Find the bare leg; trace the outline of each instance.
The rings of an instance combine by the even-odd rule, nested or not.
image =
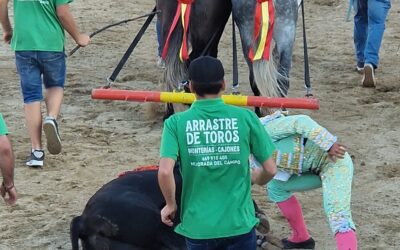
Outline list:
[[[47,142],[47,148],[51,154],[59,154],[62,149],[61,140],[58,131],[58,127],[57,123],[54,119],[58,117],[60,110],[63,98],[64,89],[61,87],[53,87],[46,89],[46,95],[45,99],[48,115],[51,119],[46,118],[43,127],[46,136]]]
[[[12,150],[11,144],[7,136],[3,135],[5,136],[0,136],[0,169],[3,177],[3,181],[6,186],[10,186],[13,184],[14,174],[14,156]]]
[[[16,190],[14,186],[14,157],[12,149],[11,144],[7,136],[1,134],[0,139],[0,167],[1,173],[3,177],[3,182],[0,188],[0,193],[3,198],[7,204],[12,205],[16,203],[17,199],[17,195]]]
[[[25,114],[26,124],[28,128],[29,136],[31,140],[31,145],[32,149],[42,149],[42,143],[41,139],[42,131],[42,124],[41,103],[39,102],[33,102],[24,105],[24,110]]]
[[[46,95],[45,99],[47,110],[48,115],[56,119],[57,119],[58,116],[60,112],[61,106],[63,99],[64,89],[60,87],[51,87],[53,88],[48,88],[46,91]]]

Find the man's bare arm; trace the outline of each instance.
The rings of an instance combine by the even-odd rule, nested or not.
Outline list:
[[[8,0],[0,0],[0,21],[3,31],[3,39],[6,43],[10,43],[11,42],[12,34],[13,31],[12,28],[9,18],[8,13]]]
[[[160,161],[158,175],[158,179],[159,185],[165,199],[167,206],[175,206],[176,204],[175,193],[176,189],[176,185],[173,173],[175,162],[173,159],[167,158],[161,158]]]
[[[277,171],[277,168],[273,158],[271,157],[265,161],[262,165],[264,167],[254,169],[252,173],[252,183],[255,184],[260,185],[264,185],[270,181],[275,175]]]
[[[64,5],[57,6],[57,15],[64,29],[68,32],[78,45],[82,46],[82,47],[86,46],[90,43],[90,39],[88,35],[80,33],[75,21],[70,11],[69,5],[67,4],[62,4]]]

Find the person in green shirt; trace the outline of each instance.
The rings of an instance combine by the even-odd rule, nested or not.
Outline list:
[[[3,198],[7,204],[12,205],[16,203],[17,198],[17,194],[16,189],[14,185],[14,157],[12,149],[11,144],[7,136],[8,134],[8,130],[3,118],[2,114],[0,112],[0,169],[3,179],[2,183],[0,187],[0,193]]]
[[[0,0],[0,20],[3,30],[3,39],[5,43],[10,44],[15,53],[17,70],[20,77],[20,81],[24,102],[24,111],[29,134],[31,141],[31,152],[26,164],[31,167],[43,167],[44,153],[41,140],[42,126],[46,136],[48,149],[51,154],[59,154],[61,150],[61,141],[56,120],[59,114],[63,98],[66,69],[64,49],[64,28],[71,35],[78,45],[85,46],[91,42],[88,35],[80,33],[69,10],[69,3],[73,0],[14,0],[13,4],[14,14],[14,31],[12,27],[8,15],[8,0]],[[43,100],[42,83],[46,89],[45,100],[47,111],[47,116],[42,123],[41,104]]]
[[[158,178],[160,187],[167,205],[161,210],[161,221],[169,226],[174,226],[172,221],[177,210],[175,192],[176,188],[173,173],[175,162],[179,160],[183,182],[182,189],[181,203],[180,224],[176,225],[175,231],[185,237],[188,249],[256,249],[256,240],[254,226],[259,222],[255,215],[255,210],[251,197],[251,183],[263,185],[273,178],[276,172],[276,166],[272,158],[275,147],[256,115],[249,110],[225,104],[220,97],[222,92],[225,88],[223,66],[218,59],[207,56],[198,58],[191,62],[189,69],[190,89],[196,96],[196,100],[189,110],[174,115],[165,121],[162,135]],[[249,167],[249,159],[250,153],[261,162],[263,167],[252,172]]]

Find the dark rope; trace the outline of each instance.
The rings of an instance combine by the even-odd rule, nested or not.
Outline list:
[[[237,49],[236,38],[236,32],[234,19],[232,17],[232,40],[233,58],[233,65],[232,63],[233,69],[233,94],[239,94],[238,88],[239,84],[238,67]]]
[[[123,67],[132,53],[134,49],[135,48],[142,37],[144,33],[147,29],[151,22],[154,17],[158,12],[156,12],[156,8],[155,6],[152,12],[151,13],[153,14],[148,15],[148,17],[129,47],[114,70],[111,76],[107,79],[108,83],[108,88],[112,82],[114,82]]]
[[[304,5],[304,1],[305,0],[301,1],[302,13],[302,21],[303,37],[304,57],[304,73],[306,93],[306,97],[309,97],[314,95],[311,92],[311,85],[310,76],[308,52],[307,46],[306,31],[305,24]]]
[[[116,26],[130,22],[146,17],[154,15],[159,13],[162,11],[155,11],[155,8],[154,11],[150,13],[140,16],[133,18],[120,21],[116,23],[111,24],[104,27],[95,31],[88,36],[91,38],[100,33],[112,27]],[[78,44],[75,48],[68,53],[68,57],[72,56],[75,52],[81,48]]]

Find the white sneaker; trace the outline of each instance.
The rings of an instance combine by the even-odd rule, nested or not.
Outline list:
[[[372,64],[367,63],[367,64],[364,65],[364,74],[362,79],[362,83],[363,87],[370,88],[375,88],[376,86],[376,82],[374,74],[374,68]]]
[[[43,129],[46,136],[47,142],[47,147],[50,153],[53,154],[58,154],[60,153],[62,148],[61,144],[61,140],[59,134],[57,121],[54,118],[50,117],[46,117],[44,122],[43,125]]]
[[[364,67],[358,67],[357,65],[356,69],[357,73],[362,74],[364,74]]]
[[[45,155],[43,150],[33,150],[28,158],[26,162],[26,165],[30,167],[39,167],[39,168],[43,167],[44,157]]]

